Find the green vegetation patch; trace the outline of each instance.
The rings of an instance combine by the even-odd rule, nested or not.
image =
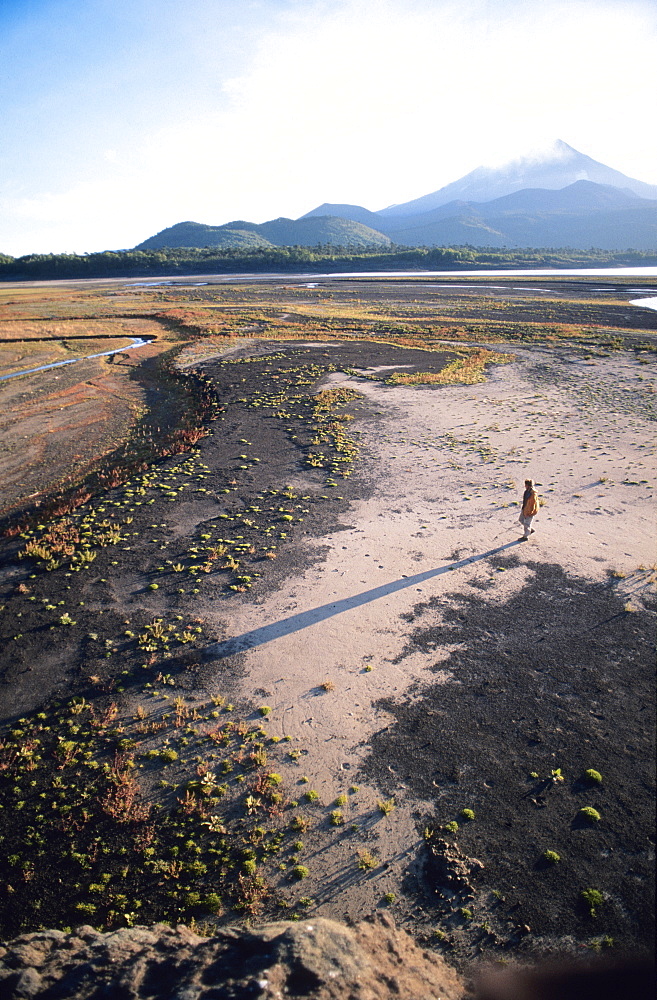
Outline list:
[[[176,922],[233,911],[249,915],[283,902],[267,883],[267,866],[295,833],[283,816],[286,800],[279,790],[280,776],[267,770],[267,738],[260,728],[232,720],[217,724],[211,702],[203,712],[186,708],[183,698],[175,699],[170,711],[149,718],[142,709],[132,723],[118,722],[115,703],[91,704],[80,698],[65,705],[22,718],[0,740],[0,883],[3,895],[12,901],[0,914],[0,932],[4,938],[43,926],[71,926],[85,921],[100,928],[164,921]],[[156,781],[169,792],[167,806],[151,801],[144,788]],[[180,763],[194,766],[192,781],[181,772]],[[158,743],[146,749],[155,731]]]

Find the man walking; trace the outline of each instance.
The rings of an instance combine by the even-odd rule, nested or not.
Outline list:
[[[521,510],[519,521],[523,526],[524,530],[524,534],[520,541],[527,541],[530,534],[536,530],[531,527],[534,516],[538,513],[540,505],[539,498],[532,479],[527,479],[525,482],[525,490],[523,494]]]

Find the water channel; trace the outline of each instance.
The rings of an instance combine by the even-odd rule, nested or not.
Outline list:
[[[145,340],[141,338],[130,338],[132,343],[123,347],[82,357],[48,364],[31,369],[0,376],[0,381],[6,380],[16,377],[76,363],[80,361],[122,353],[134,349],[144,346],[153,342],[152,340]]]

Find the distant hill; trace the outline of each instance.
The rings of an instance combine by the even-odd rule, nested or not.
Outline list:
[[[158,249],[173,247],[190,247],[247,248],[268,247],[272,245],[270,241],[251,231],[249,223],[234,223],[218,227],[187,221],[179,223],[164,230],[143,242],[133,249],[139,250]]]
[[[469,245],[475,247],[569,247],[583,250],[592,247],[609,250],[627,249],[650,250],[657,248],[657,204],[650,208],[633,209],[585,214],[541,214],[525,213],[492,215],[471,209],[430,225],[398,230],[395,242],[410,246],[452,246]]]
[[[370,211],[362,207],[348,204],[340,204],[324,203],[302,216],[300,221],[315,217],[329,216],[350,219],[377,230],[381,229],[382,216],[379,213]]]
[[[282,218],[259,224],[238,220],[217,227],[188,222],[172,226],[138,245],[137,250],[183,247],[254,248],[293,246],[310,247],[321,245],[364,249],[391,246],[422,246],[527,247],[620,250],[657,250],[657,186],[635,180],[575,150],[560,139],[542,159],[524,157],[499,168],[480,167],[456,181],[426,196],[375,212],[358,205],[323,203],[297,220]]]
[[[261,224],[238,221],[219,226],[212,226],[191,222],[179,223],[164,230],[134,248],[138,250],[157,249],[168,247],[186,247],[257,248],[277,246],[312,246],[323,245],[358,248],[390,247],[392,241],[388,236],[354,220],[336,217],[321,216],[296,220],[281,218]]]
[[[647,198],[638,196],[629,189],[583,180],[579,180],[561,189],[528,188],[492,200],[485,203],[476,203],[478,208],[485,211],[489,214],[495,212],[516,212],[521,211],[559,213],[606,211],[618,209],[646,207],[649,202]],[[657,189],[654,198],[657,199]]]

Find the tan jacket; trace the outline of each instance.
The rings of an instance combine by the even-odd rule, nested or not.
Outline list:
[[[529,488],[523,496],[522,515],[525,517],[532,517],[538,513],[540,506],[538,494],[534,488]]]

